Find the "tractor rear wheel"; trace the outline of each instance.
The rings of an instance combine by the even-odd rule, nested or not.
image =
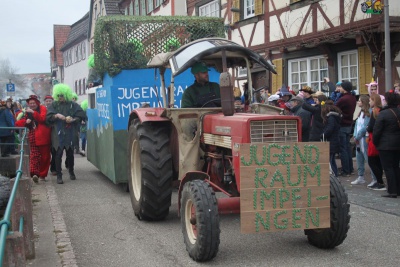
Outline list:
[[[182,191],[181,203],[182,205],[180,210],[182,230],[187,250],[191,258],[192,258],[196,261],[205,261],[210,260],[216,256],[220,241],[220,233],[218,209],[217,200],[214,192],[210,185],[204,181],[200,180],[195,180],[186,183]]]
[[[171,203],[172,189],[172,157],[169,148],[169,128],[165,124],[157,123],[142,123],[137,119],[135,119],[129,129],[128,166],[128,182],[132,206],[135,214],[140,220],[163,220],[168,214]]]
[[[338,179],[331,175],[330,180],[330,228],[324,229],[309,229],[305,230],[305,234],[307,235],[309,243],[319,248],[330,249],[342,244],[346,237],[349,229],[349,224],[350,220],[348,199],[347,194]]]

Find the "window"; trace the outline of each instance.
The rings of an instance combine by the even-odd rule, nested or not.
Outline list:
[[[198,12],[199,16],[210,17],[220,17],[220,11],[219,0],[215,0],[201,6],[199,6]]]
[[[140,0],[140,15],[146,15],[146,0]]]
[[[245,68],[239,67],[237,71],[237,76],[240,77],[246,77],[247,75],[247,68]]]
[[[79,91],[78,95],[81,95],[83,93],[81,91],[82,87],[81,80],[79,80]]]
[[[77,94],[78,85],[76,80],[75,82],[75,86],[74,90],[75,88],[75,93]]]
[[[153,0],[147,0],[147,11],[149,14],[152,10],[153,12],[154,7],[153,9]]]
[[[155,0],[155,8],[159,7],[161,5],[162,1],[163,0]]]
[[[321,90],[323,78],[328,76],[328,64],[326,59],[321,56],[317,56],[319,57],[304,58],[293,60],[288,60],[289,69],[288,67],[289,79],[289,84],[296,93],[303,86],[310,86],[315,91]]]
[[[94,15],[95,21],[98,17],[97,6],[97,3],[94,8],[94,14],[95,16]]]
[[[78,47],[76,46],[74,50],[75,50],[75,52],[74,55],[75,53],[74,58],[74,62],[77,62],[78,60]]]
[[[134,0],[134,15],[139,15],[140,11],[139,6],[139,0]]]
[[[254,16],[255,14],[254,9],[255,11],[255,0],[244,0],[244,19],[249,18]]]
[[[81,43],[82,49],[82,59],[85,59],[86,57],[86,44],[85,43]]]
[[[82,81],[83,87],[83,94],[86,94],[86,81],[85,77]]]
[[[339,81],[345,80],[349,80],[352,84],[355,89],[357,95],[359,93],[358,88],[358,55],[357,50],[353,50],[351,51],[344,52],[338,54],[338,75]]]
[[[72,58],[72,49],[70,49],[69,52],[69,58],[68,59],[69,65],[72,65],[72,61],[73,63]]]
[[[133,15],[133,8],[134,8],[133,4],[134,6],[133,2],[130,2],[129,7],[129,15],[133,16],[131,15]]]

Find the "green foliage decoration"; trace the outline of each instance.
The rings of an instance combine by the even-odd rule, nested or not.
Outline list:
[[[114,76],[124,69],[138,69],[145,68],[148,61],[154,56],[165,51],[167,46],[169,51],[176,49],[194,40],[209,37],[225,37],[223,18],[200,17],[194,16],[127,16],[119,15],[117,16],[106,16],[100,17],[96,23],[94,38],[94,42],[95,68],[97,72],[103,75],[107,72],[110,76]],[[172,41],[174,45],[170,45]]]

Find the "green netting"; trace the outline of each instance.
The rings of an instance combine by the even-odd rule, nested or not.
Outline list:
[[[225,37],[223,18],[198,17],[190,16],[102,16],[96,22],[94,47],[95,55],[95,67],[98,72],[102,74],[108,72],[110,76],[116,75],[123,69],[131,69],[146,68],[146,63],[155,55],[164,52],[172,51],[194,40],[207,37]]]

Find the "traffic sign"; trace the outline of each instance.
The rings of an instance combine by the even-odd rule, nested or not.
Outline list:
[[[9,84],[6,84],[6,92],[7,96],[15,96],[15,84],[11,83],[7,83]]]

